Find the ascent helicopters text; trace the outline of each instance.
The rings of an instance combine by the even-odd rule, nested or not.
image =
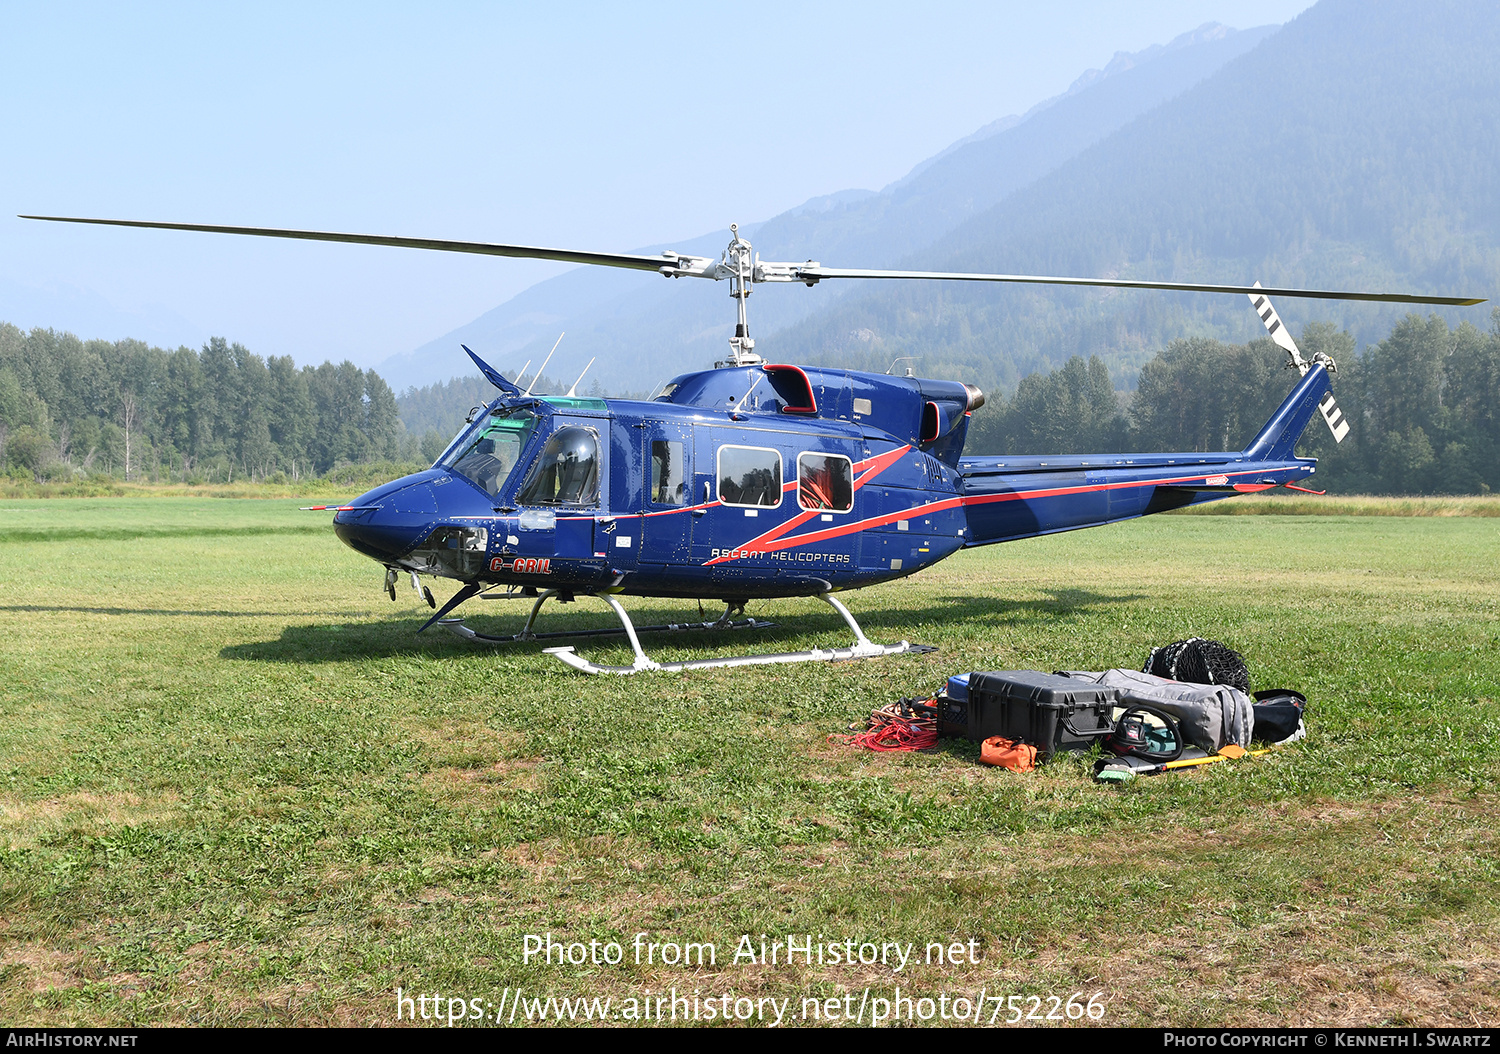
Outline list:
[[[915,962],[916,944],[912,942],[837,940],[810,934],[788,934],[779,938],[741,934],[726,965],[752,965],[861,966],[884,965],[899,974]],[[522,940],[522,963],[538,961],[553,965],[620,965],[628,960],[633,965],[719,966],[719,947],[713,942],[650,941],[648,932],[637,932],[628,949],[617,941],[559,942],[548,932],[541,934],[526,934]],[[956,965],[978,964],[982,958],[977,939],[964,942],[927,942],[922,954],[925,964]]]

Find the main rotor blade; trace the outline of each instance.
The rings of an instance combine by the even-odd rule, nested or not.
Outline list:
[[[1327,299],[1462,306],[1469,306],[1485,302],[1485,298],[1445,297],[1423,295],[1275,288],[1250,285],[1225,285],[1179,282],[974,273],[845,269],[806,265],[794,265],[799,280],[819,280],[835,278],[871,279],[916,279],[1083,286],[1134,289],[1149,289]]]
[[[86,224],[190,231],[400,247],[598,265],[654,271],[673,277],[697,277],[717,279],[726,277],[711,259],[668,253],[655,256],[588,252],[541,247],[302,230],[69,217],[22,215],[25,219]],[[767,277],[750,280],[803,281],[812,284],[825,279],[913,279],[990,282],[1224,293],[1263,294],[1289,297],[1438,305],[1469,306],[1485,302],[1484,298],[1315,290],[1177,282],[955,272],[868,270],[824,267],[817,264],[766,264],[756,265]]]
[[[583,264],[591,264],[658,272],[663,266],[677,268],[680,258],[674,255],[647,256],[624,254],[585,252],[540,247],[318,231],[69,217],[22,215],[18,218],[46,221],[243,235],[290,239],[401,247],[508,257],[540,259]]]

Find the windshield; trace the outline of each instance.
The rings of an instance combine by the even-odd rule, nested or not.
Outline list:
[[[527,409],[508,410],[497,408],[479,420],[448,452],[463,451],[455,458],[446,462],[446,466],[472,481],[492,497],[496,497],[516,464],[536,424],[536,416]]]

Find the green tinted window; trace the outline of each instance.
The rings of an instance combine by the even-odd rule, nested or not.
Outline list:
[[[474,482],[493,498],[497,495],[513,469],[526,443],[535,427],[536,419],[528,410],[517,413],[490,417],[487,423],[471,436],[469,444],[458,458],[452,462],[452,469]]]

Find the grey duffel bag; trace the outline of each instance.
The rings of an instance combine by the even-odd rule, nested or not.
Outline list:
[[[1254,724],[1253,701],[1246,693],[1227,685],[1210,685],[1179,682],[1129,669],[1111,669],[1102,673],[1068,672],[1068,676],[1093,682],[1120,690],[1119,705],[1123,707],[1138,704],[1152,705],[1179,720],[1185,740],[1194,745],[1214,754],[1228,744],[1250,747]]]

